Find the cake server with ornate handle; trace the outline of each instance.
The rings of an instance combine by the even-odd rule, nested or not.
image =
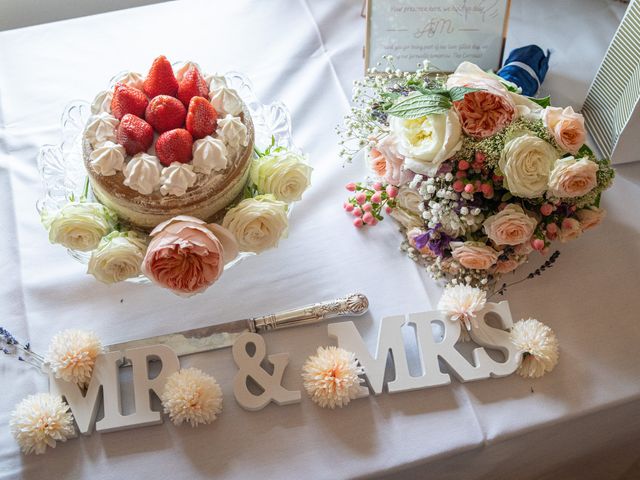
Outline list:
[[[120,351],[133,348],[152,345],[164,344],[170,347],[180,356],[228,347],[232,346],[236,339],[243,334],[249,332],[257,333],[319,322],[331,318],[342,316],[355,316],[364,314],[368,309],[368,299],[364,294],[355,293],[342,298],[293,309],[274,314],[248,319],[234,321],[217,325],[192,329],[174,333],[120,343],[107,346],[107,351]]]

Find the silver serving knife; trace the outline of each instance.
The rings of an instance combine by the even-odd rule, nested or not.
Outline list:
[[[306,306],[269,315],[187,330],[170,334],[162,335],[110,345],[105,348],[109,351],[121,351],[127,349],[145,346],[164,344],[172,348],[178,356],[182,356],[232,346],[238,337],[247,332],[262,333],[267,331],[309,324],[336,317],[362,315],[368,310],[368,300],[365,295],[357,293],[338,299]]]

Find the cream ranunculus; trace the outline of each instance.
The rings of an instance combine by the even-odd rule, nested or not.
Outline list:
[[[405,167],[414,172],[426,175],[434,175],[442,163],[453,156],[460,148],[462,144],[461,127],[459,119],[455,111],[451,109],[445,114],[435,114],[413,119],[406,119],[394,116],[390,116],[390,128],[397,139],[397,148],[399,153],[405,157]]]
[[[570,156],[557,160],[551,173],[549,180],[549,195],[558,198],[573,198],[585,195],[591,191],[597,184],[597,178],[596,174],[599,168],[598,164],[586,158],[578,159]]]
[[[390,216],[397,221],[407,229],[422,227],[424,222],[422,220],[419,206],[423,199],[417,191],[407,186],[403,186],[398,191],[396,198],[396,208],[391,212]]]
[[[537,220],[526,214],[520,205],[514,204],[509,204],[500,212],[487,218],[483,224],[484,230],[490,239],[497,245],[510,245],[515,246],[529,241],[537,225]]]
[[[127,232],[113,232],[102,239],[96,250],[92,252],[88,265],[88,272],[101,282],[108,284],[119,282],[137,276],[141,273],[140,269],[146,250],[146,241],[143,236],[133,231]]]
[[[287,209],[287,203],[278,200],[272,195],[260,195],[256,197],[244,199],[236,206],[230,209],[224,217],[222,225],[234,235],[238,244],[240,251],[259,253],[270,248],[276,247],[280,239],[286,234],[288,226]]]
[[[512,139],[506,143],[499,161],[499,166],[504,175],[504,182],[506,187],[513,195],[524,198],[535,198],[541,196],[547,189],[550,172],[558,156],[556,149],[547,142],[531,134],[523,134]]]
[[[117,221],[115,213],[99,203],[87,202],[73,202],[66,205],[51,219],[45,221],[49,230],[49,239],[51,243],[60,244],[72,250],[85,251],[91,251],[97,247],[101,239],[115,228]]]
[[[301,155],[291,151],[285,150],[270,154],[254,160],[250,172],[250,179],[257,187],[260,193],[274,195],[277,199],[288,203],[300,200],[304,192],[310,184],[310,177],[313,169],[305,162],[305,158]]]

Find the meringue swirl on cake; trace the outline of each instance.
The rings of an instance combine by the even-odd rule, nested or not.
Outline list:
[[[234,151],[246,146],[248,142],[247,137],[247,129],[239,117],[235,117],[229,114],[218,122],[217,133],[218,137],[222,139],[227,147]]]
[[[229,114],[235,116],[239,115],[242,110],[242,103],[236,91],[230,88],[222,87],[210,93],[210,100],[212,105],[220,115],[225,115]]]
[[[116,143],[116,130],[120,122],[115,117],[108,113],[102,112],[90,118],[85,131],[88,139],[92,146],[95,148],[99,147],[102,143],[109,141]]]
[[[111,103],[113,94],[112,91],[102,91],[97,94],[91,106],[91,111],[93,115],[98,114],[104,112],[111,114]]]
[[[144,78],[140,73],[134,72],[125,72],[119,75],[114,79],[114,83],[118,82],[137,89],[142,90]]]
[[[151,194],[161,184],[161,165],[157,157],[144,153],[140,153],[131,158],[124,169],[124,185],[145,195]]]
[[[110,176],[123,169],[126,156],[126,152],[123,146],[110,141],[106,141],[99,147],[93,150],[90,155],[90,163],[96,172],[104,176]]]
[[[228,154],[227,149],[223,141],[209,136],[207,136],[199,140],[196,140],[193,145],[193,158],[192,163],[195,172],[202,173],[207,175],[214,171],[219,171],[223,170],[227,167],[228,159]]]
[[[195,184],[197,177],[193,170],[193,165],[185,164],[178,162],[174,162],[168,167],[167,167],[162,170],[161,179],[162,184],[160,188],[160,193],[163,195],[173,195],[179,197],[185,194],[188,189]]]
[[[224,76],[217,73],[209,75],[205,75],[205,81],[209,87],[210,91],[217,90],[223,88],[227,88],[228,86],[227,82]]]

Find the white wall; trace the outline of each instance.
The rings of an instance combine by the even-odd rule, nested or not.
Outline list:
[[[16,28],[83,16],[143,5],[158,3],[164,0],[0,0],[0,31]]]

